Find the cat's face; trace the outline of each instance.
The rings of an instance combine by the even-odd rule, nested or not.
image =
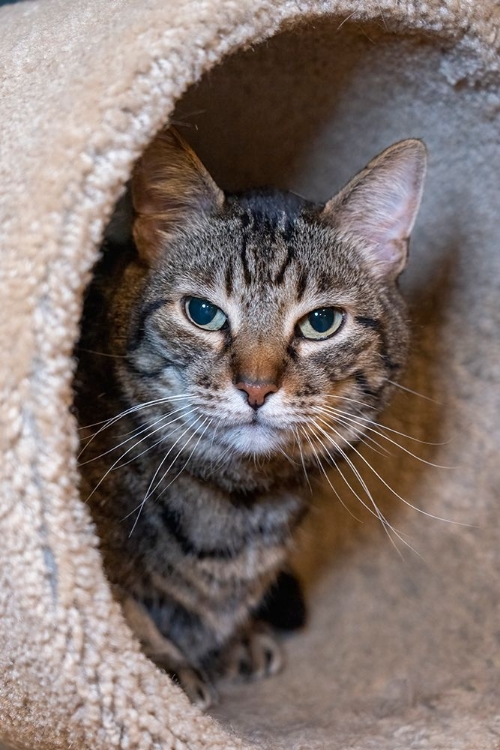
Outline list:
[[[190,449],[212,449],[254,456],[282,451],[292,458],[311,456],[315,451],[335,453],[363,431],[363,419],[376,412],[385,401],[391,383],[406,360],[407,336],[404,307],[394,283],[406,260],[406,243],[420,197],[426,151],[413,140],[394,157],[390,155],[352,190],[353,183],[324,207],[315,207],[292,195],[256,192],[225,199],[194,155],[170,130],[146,154],[136,172],[132,190],[136,209],[135,237],[145,270],[139,303],[135,303],[128,328],[127,364],[120,373],[123,386],[130,396],[145,400],[176,398],[167,402],[169,411],[176,411],[175,434],[193,433]],[[386,174],[363,195],[366,179],[377,182],[371,174],[387,170],[392,167],[390,179],[405,166],[408,173],[399,182],[389,210]],[[369,219],[349,196],[349,191],[360,194],[366,210],[375,199]],[[378,187],[382,200],[372,198]]]

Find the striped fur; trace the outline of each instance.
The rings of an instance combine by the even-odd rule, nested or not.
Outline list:
[[[213,678],[221,673],[264,674],[278,670],[282,658],[268,631],[252,618],[283,565],[295,530],[307,510],[304,474],[317,472],[317,456],[337,456],[359,437],[361,418],[373,418],[389,398],[392,381],[405,364],[408,337],[405,307],[394,280],[405,263],[408,237],[420,199],[425,153],[420,143],[412,140],[391,148],[364,170],[362,185],[355,181],[324,207],[314,205],[294,195],[275,191],[256,191],[224,197],[181,138],[171,129],[158,137],[138,165],[131,188],[135,209],[134,244],[107,247],[86,301],[76,386],[78,412],[84,431],[81,473],[99,534],[106,569],[129,620],[152,659],[177,676],[191,699],[206,707],[214,697]],[[340,332],[321,342],[301,337],[296,322],[313,309],[331,306],[345,311]],[[229,322],[219,331],[206,331],[190,323],[184,310],[187,296],[207,299],[226,313]],[[367,236],[359,194],[389,227],[376,247]],[[237,384],[272,383],[274,390],[257,410]],[[396,179],[402,206],[391,208],[401,227],[396,236],[388,214],[388,191]],[[326,405],[341,408],[353,421],[319,411]],[[319,413],[325,433],[313,427]]]

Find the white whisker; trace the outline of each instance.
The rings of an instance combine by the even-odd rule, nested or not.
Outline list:
[[[290,464],[295,467],[299,466],[298,465],[297,462],[292,459],[292,457],[287,454],[284,449],[278,446],[277,450],[283,457],[287,459]]]
[[[400,556],[402,555],[390,535],[389,530],[404,544],[418,554],[404,538],[401,533],[392,525],[378,507],[366,483],[357,468],[346,453],[328,433],[315,422],[313,423],[332,444],[349,466],[366,494],[372,505],[374,510],[374,515],[378,518],[388,537],[391,542]],[[366,509],[371,510],[364,502],[356,491],[348,484],[352,492],[363,505]],[[334,430],[341,440],[342,436]],[[337,471],[340,467],[336,464]]]
[[[150,430],[158,424],[168,419],[172,416],[186,409],[191,408],[187,405],[161,416],[161,417],[151,424],[142,425],[131,432],[131,436],[117,445],[100,454],[85,461],[79,462],[79,466],[83,466],[94,461],[98,460],[108,454],[117,450],[121,447],[140,435]],[[87,444],[82,450],[78,456],[78,459],[89,445]],[[161,429],[173,422],[168,422],[158,429]],[[155,431],[148,433],[148,437],[158,431],[157,429]]]
[[[104,429],[106,429],[106,425],[110,426],[125,416],[148,407],[159,405],[180,399],[189,399],[189,395],[181,394],[154,399],[150,401],[137,404],[121,412],[117,415],[113,417],[93,423],[79,427],[78,429],[81,430],[89,429],[103,424],[104,426],[93,435],[92,438],[99,434]]]
[[[182,451],[182,449],[174,459],[173,463],[171,463],[167,470],[160,480],[154,485],[157,476],[169,456],[184,436],[202,417],[202,415],[198,416],[193,424],[187,426],[185,430],[181,434],[175,441],[163,457],[152,478],[146,491],[142,504],[142,506],[155,491],[163,479],[163,478],[170,469],[175,461]],[[205,418],[205,423],[208,418]]]
[[[408,387],[394,381],[387,379],[387,382],[396,387],[410,394],[414,395],[431,402],[438,405],[443,405],[435,399],[423,394],[411,389]]]
[[[334,412],[335,420],[350,430],[355,432],[355,439],[366,444],[368,448],[374,451],[378,454],[384,457],[392,456],[392,453],[371,436],[366,434],[367,429],[366,425],[361,425],[358,427],[353,427],[354,421],[347,413],[341,412]],[[329,408],[315,407],[313,411],[317,414],[325,414],[329,417],[333,414]]]
[[[365,430],[372,432],[387,441],[394,445],[418,461],[419,461],[434,468],[450,470],[456,468],[434,463],[417,455],[387,435],[381,432],[377,429],[365,423],[367,420],[365,420],[361,417],[354,417],[350,415],[342,410],[337,410],[332,407],[317,407],[333,415],[337,416],[354,424],[360,425]],[[378,427],[381,426],[371,420],[368,420],[372,424],[376,424]],[[396,433],[406,438],[407,436],[400,433]],[[390,430],[392,432],[396,432],[398,431]],[[424,441],[418,441],[422,443]]]
[[[393,489],[373,467],[365,457],[357,450],[355,446],[351,446],[351,448],[369,468],[370,470],[392,494],[407,506],[432,519],[460,526],[470,527],[470,524],[455,521],[432,514],[417,507],[406,500]],[[320,418],[320,421],[322,421],[340,437],[339,433],[330,425]]]
[[[361,415],[355,415],[360,419],[376,426],[384,430],[398,435],[407,439],[421,444],[433,446],[440,446],[445,445],[450,441],[438,442],[432,442],[424,441],[412,436],[377,422]],[[329,396],[348,401],[356,404],[360,404],[366,408],[367,405],[363,402],[358,400],[340,396],[333,394],[329,394]],[[323,408],[337,408],[323,405]],[[350,416],[349,413],[343,413]]]
[[[347,507],[339,493],[332,483],[321,462],[321,459],[305,428],[303,426],[301,430],[308,441],[316,461],[321,471],[330,487],[344,508],[356,521],[361,522],[361,520]],[[330,457],[333,462],[333,467],[338,470],[338,466],[331,456]],[[340,473],[343,479],[344,479],[341,470]],[[347,483],[349,487],[348,481]]]
[[[191,412],[187,412],[189,413],[180,415],[169,423],[162,425],[151,433],[141,438],[125,451],[122,455],[118,457],[108,469],[88,496],[86,500],[87,503],[110,473],[118,468],[122,468],[146,453],[161,443],[164,439],[163,437],[151,446],[149,446],[139,454],[133,457],[123,464],[119,464],[121,460],[132,451],[141,443],[153,434],[163,429],[170,424],[177,421]]]
[[[128,355],[120,355],[102,352],[101,352],[94,350],[79,347],[79,351],[109,358],[118,359],[127,359]]]
[[[133,513],[138,512],[129,535],[130,537],[135,529],[145,504],[149,498],[153,494],[174,465],[178,458],[192,439],[193,435],[190,435],[187,440],[172,461],[169,466],[155,486],[152,490],[151,487],[158,472],[165,459],[162,462],[156,471],[154,476],[150,483],[148,490],[140,504],[123,519],[124,520],[131,516]],[[167,485],[162,490],[158,498],[162,495],[180,475],[184,470],[195,451],[201,439],[212,422],[207,416],[201,426],[209,422],[206,426],[188,457],[185,464]],[[198,428],[195,427],[195,434],[198,434]],[[172,447],[172,450],[178,442],[177,440]]]
[[[229,444],[222,452],[218,457],[215,463],[211,461],[210,470],[210,475],[212,475],[218,470],[220,466],[222,466],[227,455],[230,454],[232,458],[236,453],[235,449]],[[218,426],[216,425],[214,432],[214,434]],[[212,438],[212,446],[213,444],[213,439],[214,435]]]
[[[313,493],[305,462],[305,459],[300,439],[297,428],[293,427],[292,429],[294,434],[295,440],[298,447],[299,452],[304,475],[310,491],[312,495]]]
[[[206,425],[202,432],[199,435],[198,439],[182,467],[166,486],[161,491],[158,497],[160,497],[173,483],[182,473],[186,468],[204,435],[211,425],[212,420],[206,418],[202,424],[195,428],[195,434],[198,434],[198,429]],[[194,436],[190,436],[171,464],[172,467],[179,456]],[[169,469],[168,468],[161,480],[168,474]],[[206,424],[207,420],[208,420],[208,424]]]
[[[165,442],[165,437],[163,436],[151,445],[149,445],[142,451],[136,455],[133,456],[124,463],[119,465],[114,468],[115,471],[122,468],[126,466],[155,448]],[[159,428],[159,430],[155,430],[152,434],[161,430],[170,425],[180,421],[185,417],[186,417],[193,413],[196,409],[191,409],[191,410],[180,415],[174,419]],[[146,440],[149,436],[148,435],[143,438],[139,442]]]

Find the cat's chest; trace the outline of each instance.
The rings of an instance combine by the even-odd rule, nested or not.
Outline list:
[[[149,504],[144,523],[148,527],[147,536],[155,541],[150,547],[150,557],[154,559],[157,567],[195,566],[222,580],[226,576],[231,576],[231,570],[237,570],[242,579],[258,575],[272,565],[287,547],[293,531],[304,515],[306,505],[298,492],[275,489],[271,492],[259,494],[228,493],[202,483],[188,476],[180,477],[174,485]]]
[[[265,492],[224,491],[215,486],[186,475],[177,479],[174,485],[151,503],[149,516],[159,535],[173,536],[186,554],[197,553],[200,557],[225,558],[230,559],[244,548],[254,545],[267,545],[280,544],[286,539],[301,513],[304,503],[300,492],[275,488]]]
[[[153,591],[158,601],[177,602],[188,612],[203,612],[203,621],[223,639],[230,636],[236,624],[244,622],[250,609],[257,607],[287,553],[294,529],[304,515],[305,504],[297,494],[285,493],[255,499],[249,506],[238,505],[228,497],[207,488],[193,497],[186,486],[190,483],[185,477],[183,491],[160,499],[150,506],[146,522],[149,527],[148,537],[155,540],[141,557],[149,597]]]

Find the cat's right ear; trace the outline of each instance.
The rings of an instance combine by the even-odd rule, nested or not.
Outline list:
[[[327,203],[322,213],[322,218],[337,229],[340,236],[354,243],[366,258],[374,275],[387,281],[396,279],[403,269],[407,260],[409,239],[418,211],[422,195],[427,159],[426,147],[421,140],[409,139],[395,144],[384,151],[374,159],[333,198]]]
[[[220,209],[224,201],[224,194],[217,186],[197,156],[174,128],[169,128],[158,135],[148,147],[136,165],[132,176],[131,187],[132,200],[136,216],[133,230],[134,238],[141,260],[147,264],[153,263],[162,254],[169,239],[180,226],[190,221],[195,222],[200,215],[214,213]]]

